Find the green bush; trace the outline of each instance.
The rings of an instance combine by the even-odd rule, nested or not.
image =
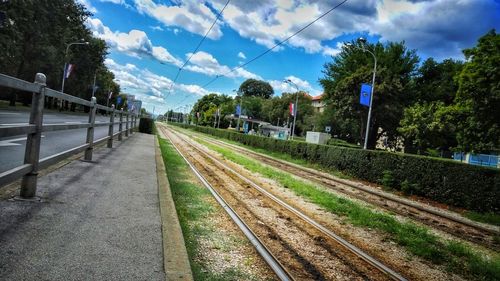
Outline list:
[[[388,170],[384,170],[383,173],[382,177],[380,181],[381,185],[382,185],[387,188],[390,189],[394,188],[395,184],[395,180],[392,174],[392,171]],[[404,186],[403,184],[407,183],[407,180],[406,180],[402,182],[402,187]]]
[[[139,127],[139,132],[143,133],[152,134],[153,134],[153,129],[154,123],[152,118],[140,118]]]
[[[286,141],[251,135],[246,135],[232,131],[198,126],[180,125],[185,128],[190,128],[200,132],[242,143],[250,146],[288,154],[293,157],[304,159],[328,168],[340,171],[362,180],[373,182],[380,182],[384,177],[384,173],[390,172],[390,187],[454,206],[482,212],[488,211],[496,213],[500,212],[500,173],[499,169],[470,165],[451,160],[427,157],[423,156],[372,150],[366,150],[344,147],[324,145],[318,145],[294,141]]]

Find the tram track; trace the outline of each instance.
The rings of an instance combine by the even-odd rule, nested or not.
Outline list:
[[[270,166],[286,171],[294,175],[322,185],[323,186],[351,197],[364,201],[400,215],[420,222],[431,227],[441,230],[451,235],[485,247],[498,252],[500,248],[498,241],[500,234],[498,227],[490,226],[486,226],[440,211],[395,195],[385,193],[376,189],[359,184],[354,184],[345,180],[339,179],[325,173],[314,170],[281,160],[234,145],[210,138],[196,137],[215,145],[231,149],[231,150],[250,157]]]
[[[288,279],[281,280],[389,280],[405,280],[405,278],[382,263],[346,241],[331,231],[270,193],[250,179],[242,175],[206,152],[198,144],[163,127],[158,127],[162,131],[191,166],[204,180],[204,184],[212,187],[214,196],[219,195],[223,201],[217,199],[225,209],[230,207],[262,242],[265,247],[276,256],[277,263],[283,266],[284,272],[288,272]]]

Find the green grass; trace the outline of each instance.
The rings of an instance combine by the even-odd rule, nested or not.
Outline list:
[[[476,221],[490,224],[498,226],[500,226],[500,214],[491,213],[480,213],[472,211],[469,211],[464,215],[468,218]]]
[[[294,158],[288,154],[270,151],[264,149],[252,147],[247,145],[242,144],[238,142],[229,140],[214,136],[210,135],[210,136],[187,129],[180,128],[179,126],[174,129],[178,130],[187,131],[195,135],[202,136],[215,139],[230,144],[236,145],[240,147],[245,148],[251,151],[259,153],[278,159],[282,160],[299,165],[317,170],[327,172],[339,178],[346,179],[352,179],[352,177],[339,171],[330,169],[326,170],[324,167],[320,167],[320,165],[313,164],[305,160],[301,159]]]
[[[208,190],[192,182],[189,175],[191,171],[189,167],[169,142],[163,139],[159,138],[160,146],[168,177],[169,182],[186,245],[194,280],[211,280],[215,281],[222,280],[256,280],[257,278],[244,272],[239,268],[229,268],[221,273],[212,272],[206,262],[202,259],[198,258],[201,250],[199,242],[202,239],[210,239],[216,247],[225,251],[231,247],[236,247],[246,242],[234,237],[229,244],[220,242],[220,234],[211,222],[211,218],[218,215],[216,209],[209,201],[211,195]]]
[[[426,227],[422,227],[410,222],[400,222],[393,216],[386,213],[373,211],[366,207],[353,201],[335,195],[310,183],[296,179],[289,174],[263,165],[242,155],[198,139],[199,142],[220,153],[226,158],[245,167],[249,170],[276,181],[296,194],[322,207],[326,210],[342,217],[346,222],[356,226],[378,230],[387,235],[387,237],[413,254],[436,264],[441,264],[447,267],[452,272],[471,278],[479,280],[500,280],[500,256],[496,253],[490,260],[463,243],[443,240],[430,232]]]

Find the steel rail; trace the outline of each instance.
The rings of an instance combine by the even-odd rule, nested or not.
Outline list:
[[[203,138],[210,142],[218,144],[226,147],[262,157],[286,166],[290,166],[297,169],[307,172],[319,177],[360,190],[367,193],[404,205],[435,216],[450,220],[454,222],[494,234],[500,234],[500,230],[490,228],[486,226],[450,215],[419,205],[406,199],[400,198],[371,189],[360,185],[356,185],[343,180],[335,178],[317,171],[278,159],[231,144],[210,138]]]
[[[218,165],[222,167],[227,171],[229,171],[237,177],[254,188],[262,194],[266,196],[276,203],[294,214],[327,236],[334,240],[340,245],[355,255],[374,267],[394,280],[404,281],[408,280],[384,264],[347,241],[330,230],[326,228],[311,218],[280,199],[255,183],[251,180],[243,176],[233,169],[194,145],[190,140],[183,139],[194,148]]]
[[[189,166],[193,172],[203,184],[211,193],[216,200],[228,214],[240,229],[264,260],[274,272],[281,281],[290,281],[295,280],[292,276],[277,259],[252,231],[248,226],[228,204],[191,162],[183,154],[174,143],[170,137],[165,132],[165,130],[162,126],[161,129],[172,145],[179,154]]]

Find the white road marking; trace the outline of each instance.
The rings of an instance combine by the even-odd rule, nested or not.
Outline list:
[[[14,143],[15,142],[22,141],[26,141],[27,139],[27,137],[22,137],[20,138],[12,139],[1,141],[0,142],[0,147],[9,146],[18,146],[22,144]],[[45,137],[43,134],[41,137]]]
[[[21,113],[17,113],[5,112],[0,112],[0,115],[21,115]]]
[[[7,123],[5,124],[0,124],[0,126],[15,126],[24,125],[28,125],[29,123]]]

